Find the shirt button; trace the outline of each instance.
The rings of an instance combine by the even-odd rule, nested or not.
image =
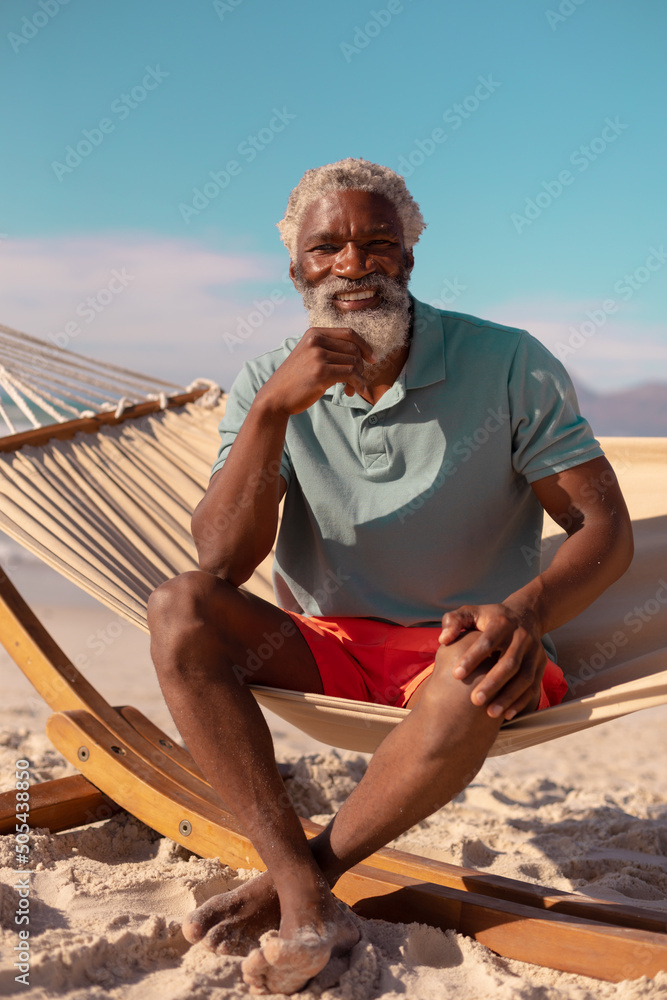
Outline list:
[[[374,425],[376,424],[378,419],[377,416],[373,415],[369,417],[369,424]]]

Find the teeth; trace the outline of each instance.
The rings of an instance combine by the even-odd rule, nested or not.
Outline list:
[[[337,293],[336,298],[343,301],[353,301],[371,298],[376,294],[374,290],[367,290],[365,291],[342,293]]]

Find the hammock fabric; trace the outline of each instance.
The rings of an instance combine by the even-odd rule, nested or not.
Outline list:
[[[41,427],[40,412],[59,423],[78,417],[108,410],[120,413],[126,406],[147,400],[165,400],[169,395],[182,390],[172,383],[141,374],[119,366],[95,360],[0,324],[0,390],[14,406],[18,415],[33,427]],[[0,397],[0,420],[12,434],[17,429]]]
[[[40,558],[124,618],[146,630],[146,602],[151,591],[163,581],[198,566],[190,532],[190,515],[204,492],[218,441],[217,426],[224,411],[225,397],[212,406],[212,392],[197,403],[104,427],[94,434],[79,433],[69,440],[50,439],[45,445],[12,451],[12,437],[0,440],[0,528]],[[667,439],[608,439],[602,443],[619,476],[634,519],[636,554],[631,570],[582,615],[553,634],[574,701],[505,723],[491,752],[501,754],[549,740],[637,710],[667,703]],[[404,717],[405,710],[267,688],[253,689],[259,702],[323,742],[349,749],[373,752],[390,729]],[[270,554],[245,587],[273,604]],[[562,539],[554,524],[547,525],[541,547],[548,561]],[[537,553],[525,555],[537,565]]]

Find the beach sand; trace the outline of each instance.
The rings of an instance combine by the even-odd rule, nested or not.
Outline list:
[[[238,958],[213,956],[200,945],[189,947],[178,929],[185,914],[213,894],[236,885],[253,873],[232,871],[213,859],[201,859],[122,812],[104,821],[64,833],[35,832],[31,837],[30,986],[15,982],[16,908],[13,836],[0,838],[0,995],[133,1000],[215,1000],[246,995]],[[403,850],[594,897],[645,906],[667,915],[667,805],[663,788],[667,750],[667,706],[487,762],[475,780],[457,800],[395,842]],[[567,1000],[620,997],[627,999],[667,997],[667,974],[614,985],[500,958],[478,943],[453,932],[444,933],[426,926],[358,919],[363,936],[349,957],[332,962],[300,995],[309,998],[425,998]],[[4,541],[0,562],[73,661],[113,705],[134,704],[170,735],[177,735],[150,665],[147,637]],[[76,772],[42,735],[49,710],[5,653],[0,660],[3,700],[0,715],[0,788],[10,788],[16,760],[26,756],[32,763],[36,782]],[[300,812],[322,821],[333,813],[363,772],[366,757],[332,751],[272,717],[270,721],[278,759],[297,761],[295,778],[287,785]]]

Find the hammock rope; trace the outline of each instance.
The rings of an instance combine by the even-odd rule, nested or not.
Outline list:
[[[100,372],[107,372],[118,393],[116,400],[99,406],[99,412],[112,406],[118,414],[137,400],[159,400],[160,410],[99,427],[95,433],[80,432],[64,441],[53,435],[45,444],[15,446],[5,437],[0,455],[0,529],[116,613],[146,631],[146,604],[151,591],[166,579],[199,566],[190,532],[191,514],[204,493],[219,440],[217,428],[227,400],[213,383],[200,379],[191,386],[210,389],[194,403],[166,409],[173,385],[143,377],[143,394],[127,395],[110,367],[94,362]],[[575,700],[504,724],[492,753],[505,753],[567,734],[631,712],[667,702],[667,644],[663,615],[655,615],[590,678],[580,666],[594,661],[596,643],[607,643],[632,605],[650,606],[667,562],[667,496],[658,496],[649,514],[644,509],[635,522],[636,558],[632,569],[589,610],[554,634],[562,667],[576,682]],[[257,687],[254,694],[261,703],[320,740],[346,749],[373,751],[406,710]],[[624,474],[643,484],[650,482],[651,472],[667,461],[667,439],[611,439],[603,444],[613,463],[614,448],[623,456]],[[270,553],[243,588],[274,604]],[[72,362],[77,379],[82,378],[78,359]],[[61,349],[59,357],[64,365],[70,362]],[[23,338],[33,351],[35,338]],[[13,375],[6,392],[17,386]]]
[[[122,401],[124,407],[141,402],[163,398],[182,392],[183,388],[171,382],[138,373],[123,367],[89,358],[0,324],[0,387],[32,427],[44,426],[38,415],[31,407],[30,402],[55,422],[64,422],[74,416],[84,415],[67,400],[83,403],[98,412],[107,409],[116,410]],[[11,435],[17,431],[14,421],[0,401],[0,418]]]

